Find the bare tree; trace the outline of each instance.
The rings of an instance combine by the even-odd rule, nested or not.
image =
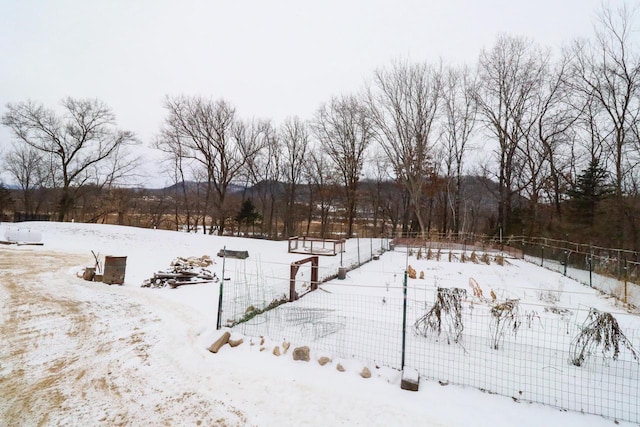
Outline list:
[[[400,215],[393,215],[392,212],[398,212],[398,209],[391,209],[391,204],[388,195],[384,193],[385,187],[389,186],[389,182],[390,176],[388,168],[388,163],[384,155],[377,152],[371,154],[369,162],[370,166],[367,171],[366,181],[364,182],[362,194],[372,214],[374,235],[384,236],[386,232],[386,227],[387,219],[391,220],[392,216],[397,219]],[[391,223],[394,232],[397,225],[397,221]]]
[[[136,141],[132,132],[117,129],[115,125],[115,117],[110,108],[100,101],[93,99],[74,99],[69,97],[62,100],[64,115],[59,115],[41,105],[31,101],[7,105],[7,111],[2,118],[2,123],[10,128],[17,140],[32,147],[51,159],[56,180],[60,183],[61,193],[59,200],[58,220],[65,220],[74,204],[75,197],[85,184],[99,182],[110,177],[121,179],[127,178],[119,173],[114,174],[113,165],[117,168],[124,166],[128,168],[133,164],[119,148]]]
[[[459,233],[461,229],[460,212],[462,199],[462,183],[464,163],[469,146],[469,142],[476,124],[477,106],[474,96],[476,81],[475,76],[467,66],[456,68],[448,68],[445,74],[443,88],[443,110],[441,130],[441,137],[445,154],[444,159],[444,168],[447,184],[444,203],[443,232],[447,231],[447,214],[450,210],[452,214],[452,229],[454,233]],[[453,204],[451,200],[450,193],[453,193]]]
[[[631,175],[639,160],[634,149],[639,138],[636,129],[640,116],[640,56],[637,51],[632,49],[632,26],[634,11],[624,4],[615,10],[604,5],[599,14],[594,41],[578,41],[573,44],[572,79],[573,88],[586,99],[593,99],[598,106],[590,111],[597,113],[592,130],[598,133],[593,137],[602,142],[613,168],[616,214],[614,231],[618,244],[622,244],[625,220],[625,185],[630,183]]]
[[[309,139],[307,127],[297,116],[292,118],[287,118],[280,129],[280,137],[282,153],[282,166],[281,170],[282,176],[285,181],[286,204],[284,220],[284,233],[285,237],[292,237],[295,233],[296,212],[295,208],[297,189],[303,177],[304,163],[309,144]]]
[[[51,183],[50,174],[48,173],[47,162],[44,160],[42,152],[26,144],[15,144],[11,151],[6,154],[4,161],[5,168],[13,177],[20,187],[20,191],[22,196],[22,210],[28,215],[34,214],[38,212],[42,200],[36,200],[36,194],[42,191],[43,187]]]
[[[252,192],[258,196],[257,204],[262,216],[261,227],[261,232],[270,237],[274,237],[274,223],[277,219],[276,202],[280,187],[278,181],[280,174],[281,152],[276,128],[268,121],[251,122],[251,144],[261,147],[254,156],[247,158],[246,171],[247,183],[252,185]]]
[[[339,98],[333,97],[329,103],[321,106],[317,113],[312,126],[316,136],[332,161],[340,175],[346,196],[347,237],[351,238],[353,234],[353,226],[356,210],[357,190],[364,163],[366,150],[373,137],[373,125],[366,106],[354,96],[344,96]]]
[[[568,75],[568,58],[565,56],[550,70],[537,97],[537,116],[535,137],[543,153],[544,169],[544,174],[540,180],[541,190],[547,194],[548,201],[552,203],[557,217],[562,218],[562,198],[570,181],[571,169],[575,160],[575,155],[573,148],[577,135],[578,124],[585,107],[584,103],[573,96],[569,86],[566,82]]]
[[[188,161],[182,154],[182,146],[178,137],[172,133],[171,129],[165,128],[160,137],[155,138],[154,147],[165,154],[166,158],[164,162],[166,166],[165,172],[171,177],[173,184],[171,199],[173,203],[174,226],[176,230],[180,230],[181,226],[185,224],[187,233],[191,231],[192,212],[190,206],[186,180],[189,167]],[[155,224],[159,222],[154,219]]]
[[[481,52],[478,65],[479,81],[475,95],[481,118],[486,130],[497,143],[497,170],[494,174],[498,180],[498,207],[497,218],[498,226],[506,233],[510,232],[513,196],[519,193],[515,180],[522,147],[525,141],[525,137],[533,131],[537,111],[534,107],[534,96],[541,86],[548,61],[548,53],[538,48],[530,41],[521,37],[514,37],[501,35],[491,50]]]
[[[164,106],[168,112],[159,139],[159,143],[179,150],[180,155],[187,159],[192,159],[201,164],[207,173],[206,205],[213,208],[212,217],[217,225],[217,233],[223,235],[227,218],[233,216],[234,210],[226,205],[229,185],[238,177],[246,163],[247,159],[253,157],[261,147],[251,146],[251,142],[244,131],[244,124],[236,119],[235,108],[223,100],[212,101],[199,97],[190,97],[182,96],[172,97],[166,96]],[[209,233],[214,232],[211,227]]]
[[[329,231],[329,221],[331,212],[335,207],[336,194],[338,193],[336,181],[333,175],[327,172],[330,168],[330,161],[324,151],[316,148],[309,153],[307,161],[305,163],[305,173],[307,181],[310,187],[310,204],[309,209],[311,213],[312,206],[317,206],[320,217],[320,238],[327,238]],[[307,233],[309,233],[309,224],[307,228]]]
[[[581,101],[573,98],[566,83],[567,65],[567,58],[563,57],[556,65],[547,64],[541,69],[540,84],[532,88],[531,95],[530,112],[527,116],[527,127],[521,134],[522,142],[519,144],[515,162],[518,172],[514,181],[516,187],[524,196],[521,213],[524,227],[526,226],[529,235],[539,232],[542,218],[539,212],[542,204],[550,204],[555,208],[550,212],[560,218],[562,196],[566,193],[573,157],[572,145],[575,140],[577,121],[583,107]],[[529,119],[533,125],[529,127]]]
[[[433,165],[433,149],[435,137],[433,130],[442,92],[441,70],[428,64],[419,64],[395,63],[392,67],[380,69],[375,72],[373,84],[368,91],[368,102],[376,131],[375,136],[387,156],[397,178],[406,188],[410,197],[411,207],[422,233],[426,231],[426,223],[423,210],[423,190]]]

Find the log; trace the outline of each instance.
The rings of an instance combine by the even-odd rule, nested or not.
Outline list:
[[[228,343],[229,339],[231,335],[229,331],[225,331],[223,335],[218,338],[208,349],[209,351],[213,353],[217,353],[221,347],[227,343]]]
[[[211,283],[214,281],[212,280],[200,280],[198,281],[183,281],[169,282],[169,286],[172,288],[175,288],[179,286],[188,285],[200,284],[207,283]]]

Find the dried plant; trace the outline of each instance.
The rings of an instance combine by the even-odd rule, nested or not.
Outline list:
[[[471,288],[474,296],[479,298],[484,299],[483,292],[481,288],[477,282],[474,278],[469,278],[469,285]]]
[[[425,337],[430,333],[436,333],[440,335],[444,324],[447,337],[447,342],[450,343],[452,338],[457,343],[460,339],[464,328],[462,320],[462,303],[467,294],[466,290],[461,288],[439,288],[437,290],[434,304],[428,312],[414,322],[414,329],[416,333]]]
[[[427,251],[426,259],[427,258],[429,260],[433,259],[434,255],[433,252],[430,247],[429,247]]]
[[[501,265],[499,266],[504,266],[505,264],[505,259],[503,255],[500,254],[495,256],[495,260],[496,264]]]
[[[519,309],[519,299],[507,299],[506,301],[499,303],[494,303],[490,311],[491,315],[490,329],[491,335],[491,348],[498,350],[503,340],[505,333],[509,331],[515,336],[521,324]]]
[[[415,269],[410,265],[408,265],[407,269],[407,273],[408,277],[412,279],[416,279],[417,275],[417,273]]]
[[[572,340],[570,352],[571,363],[576,366],[581,366],[587,357],[593,354],[600,347],[604,358],[611,357],[613,361],[618,359],[621,348],[626,348],[631,354],[634,360],[640,362],[640,355],[621,330],[617,321],[612,314],[591,308],[589,314],[584,322],[578,335]]]
[[[482,262],[488,265],[490,264],[490,258],[489,256],[486,252],[482,254],[481,259]]]
[[[470,256],[470,260],[474,263],[478,264],[480,261],[476,252],[474,251],[473,250]]]

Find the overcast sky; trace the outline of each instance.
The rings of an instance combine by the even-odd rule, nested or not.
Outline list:
[[[289,1],[275,0],[177,1],[151,0],[0,0],[0,114],[4,114],[6,103],[31,99],[55,108],[64,96],[99,98],[113,109],[120,127],[135,132],[146,145],[151,143],[164,117],[162,100],[165,95],[184,94],[226,99],[236,106],[240,116],[272,119],[276,125],[286,117],[296,115],[308,120],[320,104],[332,96],[359,90],[377,68],[388,65],[395,59],[408,59],[416,62],[475,63],[482,48],[490,48],[499,33],[528,36],[543,46],[557,49],[574,38],[591,36],[593,20],[600,4],[599,0],[429,0],[416,1],[344,0]],[[0,132],[0,150],[5,150],[12,137],[4,127]]]

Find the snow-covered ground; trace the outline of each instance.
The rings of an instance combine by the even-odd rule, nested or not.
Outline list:
[[[287,253],[287,243],[102,225],[63,223],[0,224],[0,241],[9,228],[20,227],[42,235],[43,246],[0,245],[0,425],[251,425],[262,426],[315,425],[534,426],[545,425],[584,426],[613,425],[613,420],[558,409],[451,384],[443,387],[438,381],[421,379],[418,393],[400,389],[401,373],[385,364],[371,364],[371,357],[347,357],[336,350],[325,351],[321,341],[278,329],[273,321],[264,341],[249,329],[265,322],[252,322],[231,328],[232,338],[242,338],[244,343],[234,348],[226,345],[215,355],[206,350],[222,333],[216,330],[219,284],[211,283],[160,289],[141,288],[141,284],[155,272],[166,268],[175,257],[210,255],[217,262],[209,268],[223,278],[222,261],[215,256],[221,248],[249,251],[248,261],[227,260],[224,275],[232,285],[242,277],[262,278],[276,294],[288,290],[289,265],[307,256]],[[402,301],[402,273],[408,263],[426,275],[424,279],[411,279],[408,297],[411,316],[418,316],[425,301],[432,301],[437,286],[467,288],[472,277],[488,297],[491,290],[500,298],[515,297],[538,307],[539,318],[554,322],[556,314],[542,311],[543,299],[559,307],[574,307],[569,319],[579,323],[590,306],[615,313],[624,329],[640,330],[639,317],[626,311],[620,304],[558,274],[515,259],[507,266],[416,259],[401,252],[387,252],[378,259],[349,272],[345,280],[333,280],[295,303],[281,306],[280,311],[302,306],[312,307],[337,301],[377,301],[384,311]],[[101,255],[127,256],[124,286],[83,281],[77,274],[95,262],[91,250]],[[320,277],[334,275],[340,265],[350,266],[385,247],[385,241],[349,240],[343,257],[320,257]],[[293,345],[311,345],[311,362],[294,361],[281,342],[293,341]],[[420,363],[411,355],[415,348],[409,343],[407,366]],[[322,367],[316,359],[327,354],[333,360]],[[374,373],[370,379],[359,375],[366,365]],[[306,267],[301,269],[300,283],[309,279]],[[478,302],[474,317],[489,307]],[[272,297],[265,291],[257,296],[267,301]],[[340,328],[350,322],[342,314]],[[458,346],[448,344],[444,351],[454,351]],[[273,355],[276,345],[285,354]],[[345,371],[337,370],[338,361]]]

